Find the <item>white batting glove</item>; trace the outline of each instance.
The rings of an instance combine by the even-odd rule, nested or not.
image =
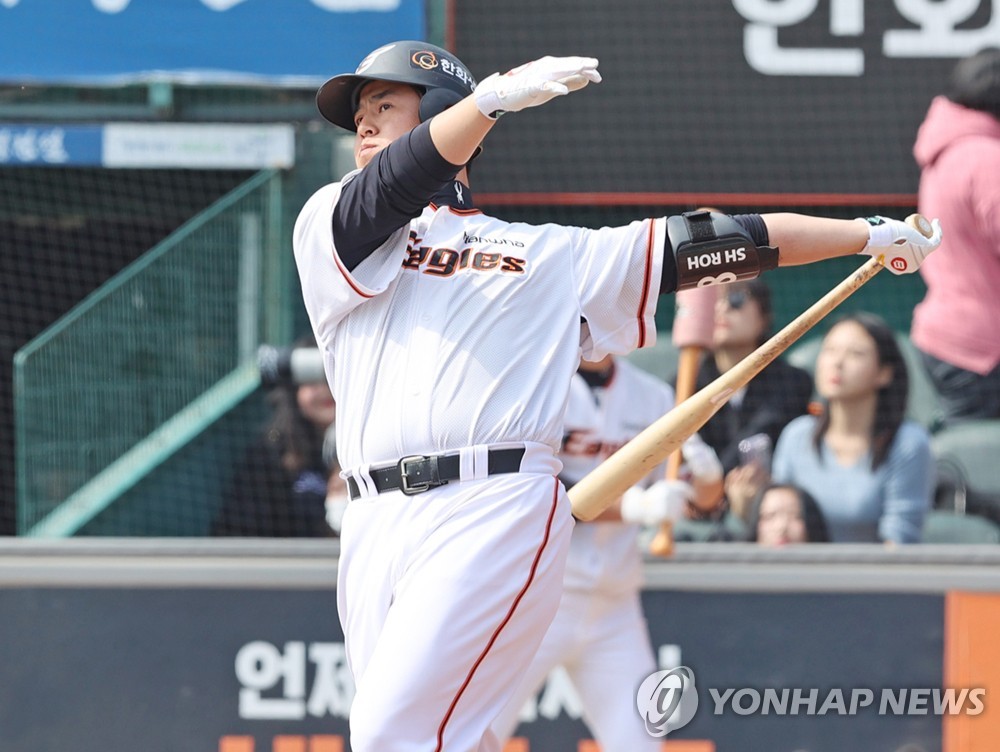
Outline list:
[[[685,481],[675,480],[661,480],[645,490],[634,486],[623,495],[621,505],[621,515],[624,522],[648,526],[654,526],[668,520],[674,521],[683,518],[687,502],[694,500],[695,492],[691,485]]]
[[[869,224],[869,241],[859,253],[879,258],[883,266],[898,275],[915,272],[930,253],[940,245],[942,238],[942,233],[939,220],[935,219],[930,223],[931,237],[927,237],[903,221],[882,217],[860,218]]]
[[[602,79],[597,69],[598,59],[586,57],[557,57],[547,56],[540,59],[520,66],[504,74],[495,73],[479,83],[474,92],[475,100],[479,110],[487,117],[495,119],[506,112],[513,112],[543,104],[554,98],[582,88],[591,82],[598,83]]]
[[[707,483],[717,482],[723,478],[723,467],[715,451],[702,440],[699,435],[695,434],[686,440],[682,446],[682,456],[692,475],[696,480]]]

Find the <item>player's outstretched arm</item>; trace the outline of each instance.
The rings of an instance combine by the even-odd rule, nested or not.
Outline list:
[[[545,57],[515,68],[503,75],[495,73],[479,83],[473,94],[432,119],[430,126],[430,135],[441,156],[451,163],[459,165],[467,163],[501,114],[518,111],[543,104],[554,98],[585,87],[588,83],[601,81],[597,59],[586,57]]]
[[[942,235],[940,225],[936,219],[932,223],[932,235],[926,237],[903,221],[881,217],[864,219],[842,220],[809,216],[791,213],[775,213],[762,215],[767,227],[771,245],[780,248],[780,266],[799,265],[830,258],[860,253],[877,257],[882,256],[887,269],[898,274],[915,272],[928,255],[940,245]]]

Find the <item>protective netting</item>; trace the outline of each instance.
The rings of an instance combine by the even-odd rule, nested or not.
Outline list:
[[[589,55],[600,59],[604,82],[522,118],[512,117],[491,135],[478,180],[493,194],[570,193],[619,194],[633,192],[698,196],[691,200],[704,203],[737,193],[756,203],[829,203],[821,194],[865,196],[854,203],[876,201],[875,193],[901,201],[915,193],[917,172],[910,152],[919,122],[954,62],[1000,34],[987,2],[970,14],[951,3],[774,2],[767,0],[626,0],[610,3],[593,0],[510,0],[499,4],[456,0],[451,42],[459,56],[480,78],[544,55]],[[945,19],[964,12],[960,31],[953,30]]]
[[[916,209],[919,172],[912,152],[917,133],[933,98],[943,92],[957,59],[1000,41],[1000,8],[993,2],[775,2],[771,0],[624,0],[617,3],[515,0],[489,4],[455,0],[448,44],[479,78],[546,55],[597,56],[604,82],[530,112],[506,116],[490,135],[474,173],[477,195],[492,213],[511,218],[601,226],[707,206],[727,211],[793,211],[844,218],[881,214],[902,218]],[[982,445],[1000,453],[1000,428],[994,420],[955,432],[940,427],[941,402],[909,337],[914,307],[927,290],[921,277],[894,278],[882,274],[842,305],[840,312],[869,311],[879,314],[897,331],[911,375],[910,415],[933,431],[940,478],[938,502],[999,517],[1000,473],[980,457]],[[856,258],[770,274],[776,326],[787,322],[860,265]],[[637,359],[662,376],[677,362],[669,342],[673,306],[667,300],[658,313],[661,341],[658,355],[640,354]],[[825,321],[788,355],[807,369],[814,365],[819,339],[830,324]]]
[[[0,500],[0,528],[10,533],[13,529],[15,488],[14,452],[13,353],[57,321],[118,272],[207,205],[246,178],[248,173],[222,172],[94,170],[90,169],[9,167],[0,170],[0,237],[3,241],[0,256],[0,390]],[[45,387],[68,398],[67,387],[86,388],[76,376],[83,363],[67,360],[53,365],[62,370]],[[35,427],[59,433],[66,430],[66,414],[55,414],[50,425]],[[98,358],[98,352],[83,350],[86,357]]]
[[[343,159],[329,125],[317,124],[312,91],[258,87],[178,87],[171,91],[133,85],[96,91],[55,87],[0,87],[0,110],[23,118],[103,123],[133,119],[200,123],[298,122],[295,165],[281,173],[282,199],[269,204],[270,177],[220,210],[185,241],[169,240],[171,251],[115,279],[119,272],[253,175],[250,170],[3,166],[0,172],[0,532],[60,534],[314,534],[322,528],[330,459],[330,440],[304,425],[293,404],[307,375],[284,372],[269,396],[242,370],[257,343],[284,345],[308,330],[288,256],[273,275],[260,265],[254,294],[247,265],[255,243],[280,226],[275,252],[288,252],[291,222],[310,191],[342,173]],[[441,40],[480,78],[545,54],[589,54],[600,58],[604,83],[529,113],[503,117],[473,169],[473,192],[486,212],[507,219],[598,227],[710,205],[730,213],[789,210],[846,218],[879,213],[903,218],[916,207],[918,171],[911,153],[918,126],[957,58],[1000,35],[1000,16],[986,3],[886,3],[753,0],[508,1],[493,3],[452,0]],[[770,274],[776,326],[785,324],[858,266],[860,259],[843,259]],[[914,308],[926,291],[921,277],[892,278],[884,272],[844,304],[841,311],[868,310],[882,315],[905,342]],[[664,298],[657,314],[661,346],[644,364],[663,378],[670,374],[673,300]],[[963,438],[943,438],[940,453],[957,467],[954,498],[971,493]],[[916,416],[933,429],[937,406],[933,394],[922,391]],[[16,395],[25,419],[15,424],[14,353],[26,388]],[[807,366],[824,323],[793,356]],[[240,494],[251,500],[220,523],[219,510]],[[1000,477],[992,468],[986,491],[1000,496]],[[14,147],[0,138],[0,156]]]

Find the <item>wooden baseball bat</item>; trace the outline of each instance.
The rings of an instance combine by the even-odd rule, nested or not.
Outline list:
[[[742,387],[848,297],[875,276],[883,267],[883,257],[873,257],[742,361],[655,422],[622,447],[569,490],[573,515],[579,520],[588,521],[592,520],[694,434],[725,404],[733,393]],[[929,223],[917,213],[907,217],[906,222],[929,238],[931,231]]]
[[[717,294],[714,286],[681,291],[676,294],[677,307],[672,335],[673,344],[679,348],[679,356],[675,389],[675,405],[681,403],[694,394],[703,351],[712,345]],[[650,544],[649,553],[665,558],[672,555],[674,549],[673,522],[668,520],[662,523]],[[665,476],[667,480],[677,480],[682,460],[681,450],[677,449],[668,456]]]
[[[688,384],[696,380],[701,357],[701,348],[697,346],[687,346],[681,349],[678,362],[677,385],[675,389],[675,404],[680,404],[694,393],[693,385]],[[671,556],[674,551],[673,523],[670,519],[661,522],[656,534],[650,543],[649,552],[653,555],[665,558]],[[668,455],[665,476],[667,480],[676,480],[679,476],[680,468],[682,461],[680,446]],[[686,388],[682,392],[682,385]]]

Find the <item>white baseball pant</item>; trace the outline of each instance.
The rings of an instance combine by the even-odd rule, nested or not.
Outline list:
[[[558,607],[573,521],[564,488],[550,472],[524,472],[526,462],[522,460],[522,472],[451,484],[413,497],[394,492],[350,502],[344,520],[338,584],[338,605],[347,647],[347,657],[358,688],[350,714],[352,749],[356,752],[406,752],[433,750],[499,752],[501,747],[488,726],[508,700],[537,649]]]

